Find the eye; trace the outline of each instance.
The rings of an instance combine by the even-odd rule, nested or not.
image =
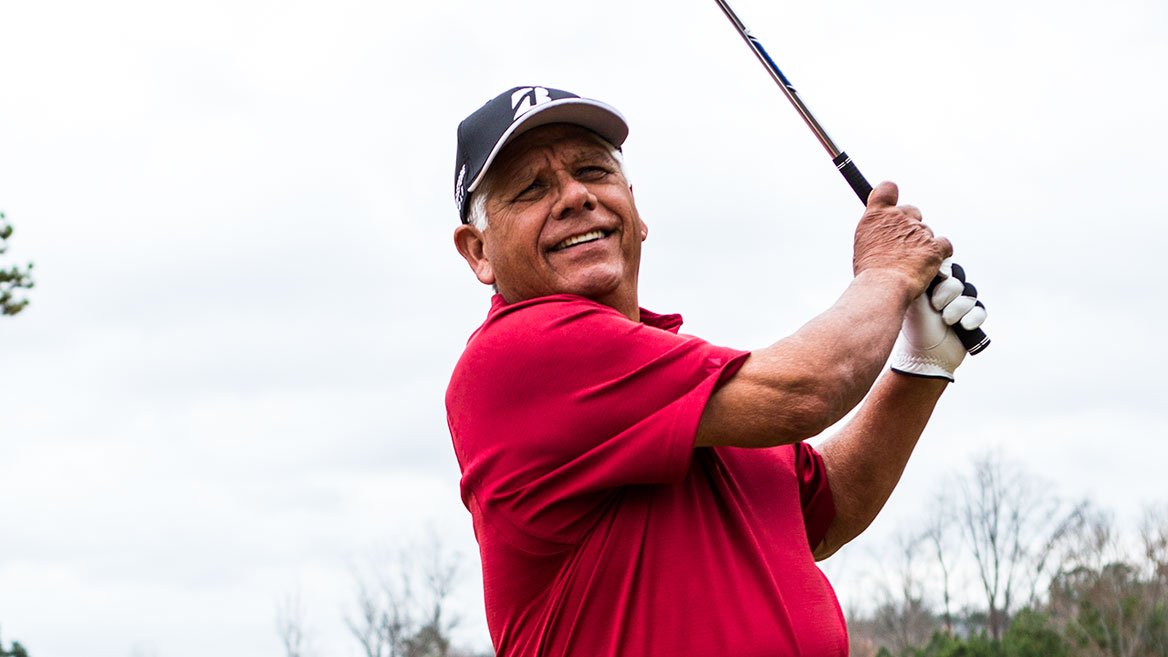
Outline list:
[[[578,169],[576,173],[577,178],[583,180],[601,180],[612,172],[607,167],[596,165],[588,165]]]
[[[536,198],[543,189],[543,183],[538,179],[534,180],[515,195],[514,200],[526,200]]]

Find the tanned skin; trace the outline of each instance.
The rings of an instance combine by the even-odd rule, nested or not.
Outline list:
[[[739,370],[710,397],[698,428],[695,446],[765,447],[793,443],[812,437],[839,421],[868,395],[867,401],[846,425],[820,446],[837,512],[823,542],[813,550],[817,559],[825,558],[867,528],[894,489],[947,381],[886,372],[881,376],[910,302],[922,293],[952,249],[947,239],[935,237],[915,207],[898,204],[898,188],[887,181],[874,189],[855,233],[853,261],[854,279],[834,305],[788,337],[752,353]],[[558,293],[578,294],[613,307],[634,321],[639,321],[637,285],[642,244],[649,230],[637,212],[631,188],[610,154],[583,127],[555,124],[530,130],[506,147],[492,169],[486,208],[490,223],[485,231],[465,224],[455,230],[454,243],[481,282],[495,285],[508,303]],[[565,241],[597,231],[604,236],[566,248]]]
[[[869,526],[894,489],[947,381],[883,371],[910,302],[923,292],[953,248],[947,239],[935,237],[914,206],[898,206],[898,188],[887,181],[874,189],[854,236],[853,281],[834,305],[787,338],[751,354],[740,370],[710,397],[697,433],[696,446],[764,447],[796,442],[816,435],[845,416],[872,391],[854,418],[820,447],[837,512],[823,542],[815,548],[816,559],[826,558]]]

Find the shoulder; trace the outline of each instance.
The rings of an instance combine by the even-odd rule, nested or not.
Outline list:
[[[646,327],[629,319],[613,308],[582,297],[571,295],[553,295],[493,308],[486,321],[471,337],[459,365],[472,365],[477,369],[492,365],[504,365],[509,369],[531,366],[539,362],[555,365],[562,365],[604,351],[627,346],[628,340],[621,339],[632,337]]]
[[[495,303],[484,322],[471,336],[452,374],[449,393],[461,390],[466,393],[485,385],[502,384],[522,386],[548,369],[571,369],[573,365],[597,357],[594,353],[597,345],[616,342],[613,338],[623,332],[634,330],[637,325],[614,309],[576,295],[553,295],[509,304]]]
[[[661,379],[659,375],[682,382],[705,370],[712,347],[700,339],[633,321],[611,307],[574,295],[555,295],[506,305],[496,304],[481,327],[473,334],[452,375],[448,398],[467,402],[480,397],[500,394],[533,402],[545,397],[620,382],[643,382]],[[483,388],[493,388],[496,392],[486,392]]]

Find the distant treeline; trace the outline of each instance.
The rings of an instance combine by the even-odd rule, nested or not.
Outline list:
[[[1168,657],[1168,507],[1146,507],[1138,529],[1123,532],[1112,515],[1085,502],[1071,503],[1057,497],[1042,482],[995,454],[979,458],[967,475],[948,480],[944,487],[953,493],[936,497],[917,532],[903,532],[896,541],[895,558],[886,560],[882,578],[870,583],[872,608],[848,615],[853,657]]]

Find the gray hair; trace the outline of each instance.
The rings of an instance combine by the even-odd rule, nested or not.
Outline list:
[[[480,231],[484,231],[489,227],[489,223],[486,208],[486,202],[491,193],[493,185],[492,177],[488,174],[480,183],[477,188],[471,195],[467,219],[467,223]],[[599,135],[589,131],[590,137],[604,147],[617,164],[618,169],[627,182],[628,178],[622,151],[617,147]]]

